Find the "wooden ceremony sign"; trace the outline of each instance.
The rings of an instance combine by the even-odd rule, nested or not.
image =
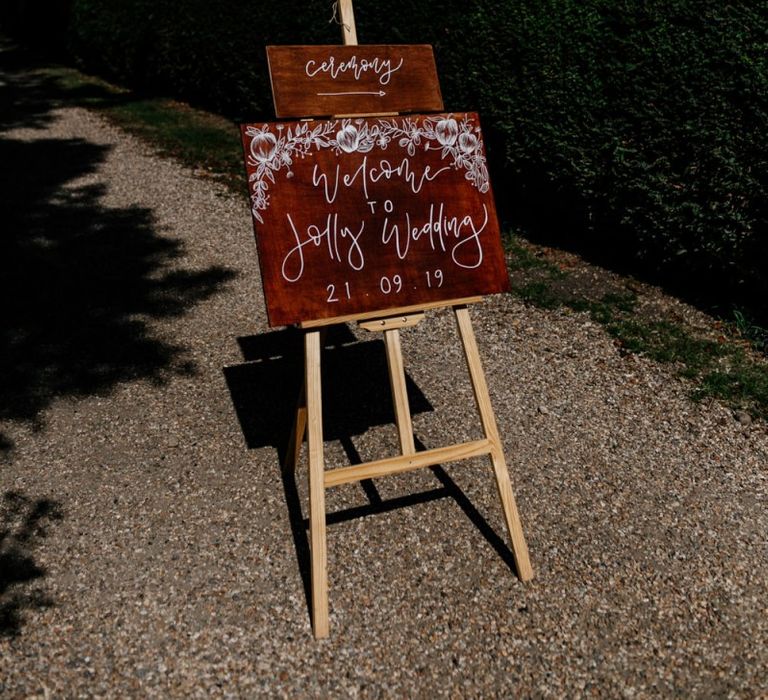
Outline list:
[[[389,45],[317,46],[267,46],[267,52],[276,114],[278,118],[389,112],[442,111],[443,105],[432,48],[427,45]]]
[[[309,505],[313,632],[316,638],[328,637],[325,488],[480,456],[490,457],[520,579],[534,577],[467,305],[509,287],[477,115],[473,113],[428,115],[404,117],[391,114],[405,108],[388,92],[373,111],[366,98],[332,107],[348,115],[327,120],[244,125],[242,129],[254,221],[270,325],[296,323],[304,329],[305,377],[284,469],[295,470],[305,435],[308,443]],[[383,331],[401,454],[367,463],[324,470],[321,382],[321,326],[353,320],[369,331]],[[453,307],[485,438],[416,452],[398,329],[419,324],[428,308]],[[300,107],[309,115],[325,114],[329,103],[302,102],[296,88],[277,93],[297,75],[286,56],[302,67],[329,54],[328,47],[287,47],[288,53],[269,47],[277,112],[294,116]],[[423,47],[354,47],[354,53],[332,53],[359,67],[362,59],[423,55]],[[398,70],[413,95],[435,93],[430,76],[416,71],[408,79],[405,60]],[[357,44],[351,0],[338,0],[345,45]],[[374,68],[359,73],[366,82],[377,74]]]

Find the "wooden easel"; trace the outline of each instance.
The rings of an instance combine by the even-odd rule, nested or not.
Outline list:
[[[329,632],[326,540],[325,489],[343,484],[409,471],[442,463],[488,455],[492,464],[511,541],[512,549],[519,578],[525,582],[533,578],[533,572],[510,480],[467,305],[481,301],[480,296],[417,306],[392,309],[385,312],[368,313],[298,324],[304,331],[305,379],[287,452],[284,469],[295,470],[305,435],[308,443],[309,487],[309,521],[311,558],[312,620],[314,637],[326,638]],[[321,347],[322,327],[348,321],[357,321],[360,327],[372,332],[383,332],[396,420],[402,455],[326,471],[324,465],[321,380]],[[453,307],[485,439],[416,452],[409,408],[399,330],[420,323],[427,309]],[[344,45],[356,45],[357,41],[352,0],[340,0],[338,6]]]

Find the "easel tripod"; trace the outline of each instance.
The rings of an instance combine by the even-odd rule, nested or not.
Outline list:
[[[467,305],[480,301],[479,296],[442,302],[298,324],[304,331],[304,384],[288,449],[284,469],[295,470],[304,436],[308,444],[309,486],[309,514],[313,631],[316,638],[326,638],[329,633],[326,537],[325,489],[343,484],[410,471],[443,463],[487,455],[493,468],[511,541],[516,568],[521,580],[526,581],[534,577],[523,533],[470,317]],[[354,320],[367,331],[383,332],[401,454],[396,456],[357,465],[325,470],[323,442],[321,375],[321,327]],[[416,325],[423,319],[425,309],[447,307],[453,308],[484,435],[483,439],[416,452],[399,333],[400,329]],[[352,0],[341,0],[338,5],[344,41],[347,45],[357,43]]]

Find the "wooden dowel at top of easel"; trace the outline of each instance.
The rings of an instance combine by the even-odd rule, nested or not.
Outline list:
[[[342,29],[342,38],[345,45],[358,45],[353,6],[352,0],[338,0],[337,7]]]

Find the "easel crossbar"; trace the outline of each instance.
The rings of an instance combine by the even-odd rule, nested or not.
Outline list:
[[[406,472],[447,462],[461,460],[490,454],[494,447],[488,439],[479,440],[426,450],[410,455],[398,456],[369,462],[358,465],[333,469],[325,472],[324,477],[324,487],[328,488],[358,481]]]

